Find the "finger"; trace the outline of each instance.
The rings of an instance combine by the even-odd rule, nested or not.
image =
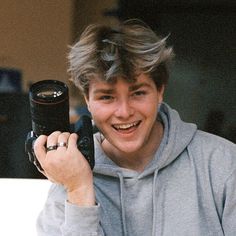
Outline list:
[[[68,149],[70,149],[77,148],[77,144],[78,136],[76,133],[72,133],[69,137],[68,142]]]
[[[57,142],[58,138],[61,133],[60,131],[56,131],[54,132],[48,136],[47,140],[47,144],[46,144],[48,151],[51,151],[56,150]]]
[[[65,132],[61,133],[58,137],[57,148],[60,149],[67,149],[68,141],[70,134],[69,132]]]

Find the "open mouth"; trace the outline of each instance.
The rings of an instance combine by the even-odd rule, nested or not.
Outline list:
[[[133,129],[137,127],[138,127],[141,122],[142,121],[136,121],[138,122],[134,122],[125,124],[120,124],[112,125],[112,127],[118,131],[128,131]]]

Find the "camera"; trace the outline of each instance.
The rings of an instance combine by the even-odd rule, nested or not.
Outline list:
[[[43,170],[35,155],[33,147],[35,139],[41,135],[48,135],[55,131],[68,132],[73,132],[77,133],[79,137],[77,144],[78,148],[90,164],[92,170],[94,166],[94,152],[93,129],[92,123],[90,117],[87,115],[82,115],[76,123],[74,127],[70,126],[69,115],[69,91],[67,85],[60,81],[54,80],[42,80],[31,85],[29,92],[30,109],[32,125],[32,130],[27,135],[25,143],[25,150],[29,157],[29,161],[35,164],[38,169]]]

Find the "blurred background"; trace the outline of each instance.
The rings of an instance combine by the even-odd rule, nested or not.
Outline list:
[[[116,24],[123,20],[131,18],[139,18],[148,24],[161,36],[169,35],[168,45],[173,46],[176,55],[175,62],[172,68],[170,82],[166,90],[165,101],[179,111],[183,120],[197,124],[200,129],[216,134],[236,142],[236,47],[236,0],[98,0],[83,1],[79,0],[55,0],[45,1],[23,0],[1,0],[0,7],[0,28],[1,32],[0,43],[1,47],[0,54],[0,178],[43,178],[29,161],[24,151],[24,144],[27,133],[31,130],[31,125],[28,96],[29,85],[40,80],[56,79],[64,82],[69,86],[70,92],[71,116],[73,122],[74,116],[79,117],[79,109],[84,106],[84,102],[77,90],[69,81],[69,77],[67,73],[67,56],[69,45],[73,44],[87,25],[91,23],[97,23]]]

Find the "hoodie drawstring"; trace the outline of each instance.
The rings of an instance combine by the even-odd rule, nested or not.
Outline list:
[[[120,182],[120,191],[121,211],[122,223],[123,235],[126,236],[127,236],[126,218],[125,211],[124,196],[124,181],[123,177],[121,173],[118,173],[119,178]]]
[[[157,209],[156,194],[156,185],[157,181],[158,169],[156,169],[154,173],[153,182],[152,195],[153,199],[152,197],[153,205],[153,215],[152,230],[152,236],[155,236],[156,232],[156,228],[157,216]]]

